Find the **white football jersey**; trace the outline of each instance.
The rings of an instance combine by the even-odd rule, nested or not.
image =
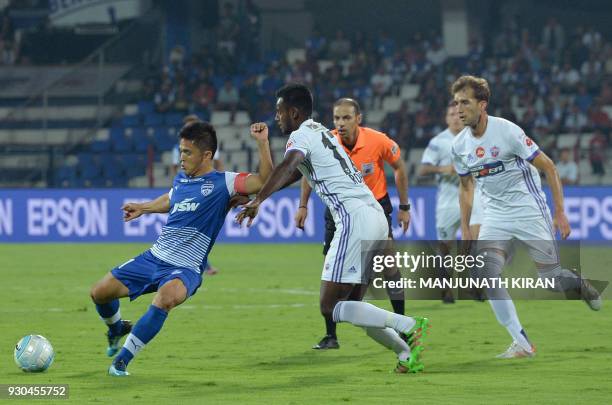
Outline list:
[[[453,164],[451,149],[452,143],[455,137],[448,128],[431,139],[421,159],[421,164],[429,164],[435,166],[445,166]],[[457,205],[458,203],[458,187],[459,181],[456,175],[438,175],[436,177],[438,184],[438,190],[436,200],[436,216],[438,217],[447,211],[458,211]]]
[[[456,171],[461,176],[472,175],[481,188],[484,207],[484,223],[490,220],[505,221],[550,217],[538,172],[530,163],[541,151],[535,142],[529,138],[519,126],[503,118],[488,116],[488,123],[484,134],[479,138],[474,137],[470,127],[465,127],[454,139],[451,150]]]
[[[378,205],[371,191],[364,183],[361,172],[355,166],[335,137],[328,129],[321,124],[310,119],[303,122],[299,128],[291,134],[286,146],[286,151],[297,150],[304,154],[305,158],[298,168],[306,178],[309,184],[330,209],[336,221],[348,214],[367,205]]]

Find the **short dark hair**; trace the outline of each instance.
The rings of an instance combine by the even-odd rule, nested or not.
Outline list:
[[[490,89],[488,83],[486,79],[469,75],[465,75],[458,78],[452,85],[451,92],[453,95],[467,87],[472,89],[476,100],[489,102],[490,94]]]
[[[211,151],[214,156],[217,149],[217,140],[215,128],[210,123],[198,120],[190,122],[183,126],[179,133],[179,139],[184,139],[192,141],[194,145],[202,151]]]
[[[288,106],[297,108],[301,112],[308,117],[312,116],[313,108],[313,97],[311,92],[307,86],[297,83],[286,84],[276,92],[276,98],[282,98],[284,103]]]
[[[348,104],[349,105],[353,106],[354,109],[356,114],[357,115],[361,114],[361,111],[359,103],[354,99],[352,98],[339,98],[333,105],[334,108],[340,105]]]

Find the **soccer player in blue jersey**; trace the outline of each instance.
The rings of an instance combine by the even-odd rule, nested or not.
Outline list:
[[[212,125],[199,121],[187,124],[180,130],[180,159],[182,171],[176,176],[169,192],[152,201],[144,203],[129,203],[123,206],[125,221],[130,221],[146,213],[168,213],[168,220],[156,242],[149,250],[115,268],[91,288],[91,296],[101,317],[108,326],[108,356],[114,356],[119,349],[119,342],[122,336],[128,335],[122,349],[113,361],[108,371],[112,376],[128,376],[127,366],[134,357],[161,329],[169,311],[183,302],[195,293],[202,282],[202,269],[206,268],[208,255],[223,224],[226,216],[237,195],[257,193],[272,171],[272,163],[268,141],[268,129],[265,123],[254,123],[250,129],[259,149],[260,165],[259,174],[220,172],[213,170],[213,157],[217,147],[216,133]],[[151,306],[132,328],[130,322],[120,319],[119,298],[128,297],[132,300],[150,292],[156,292]]]

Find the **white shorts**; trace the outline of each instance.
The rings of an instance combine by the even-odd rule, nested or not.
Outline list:
[[[461,224],[460,219],[460,211],[457,200],[457,205],[443,209],[436,209],[436,227],[437,239],[441,241],[455,240],[459,228]]]
[[[532,259],[537,263],[544,264],[559,264],[559,254],[550,216],[523,220],[518,219],[501,219],[491,220],[491,218],[486,218],[480,229],[478,240],[478,250],[489,248],[496,248],[502,250],[508,254],[511,250],[511,244],[513,239],[524,242]]]
[[[336,230],[325,258],[321,280],[349,284],[368,284],[368,276],[362,267],[362,241],[386,241],[388,237],[388,223],[383,210],[378,203],[376,205],[366,206],[340,218],[340,222],[336,222]]]
[[[483,217],[483,212],[482,193],[480,192],[480,188],[476,188],[474,194],[471,214],[469,226],[477,225],[482,225]]]

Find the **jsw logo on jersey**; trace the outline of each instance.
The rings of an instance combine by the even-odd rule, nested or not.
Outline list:
[[[195,198],[187,198],[180,202],[174,204],[171,214],[173,214],[176,212],[192,212],[196,211],[200,204],[201,203],[190,202]]]

